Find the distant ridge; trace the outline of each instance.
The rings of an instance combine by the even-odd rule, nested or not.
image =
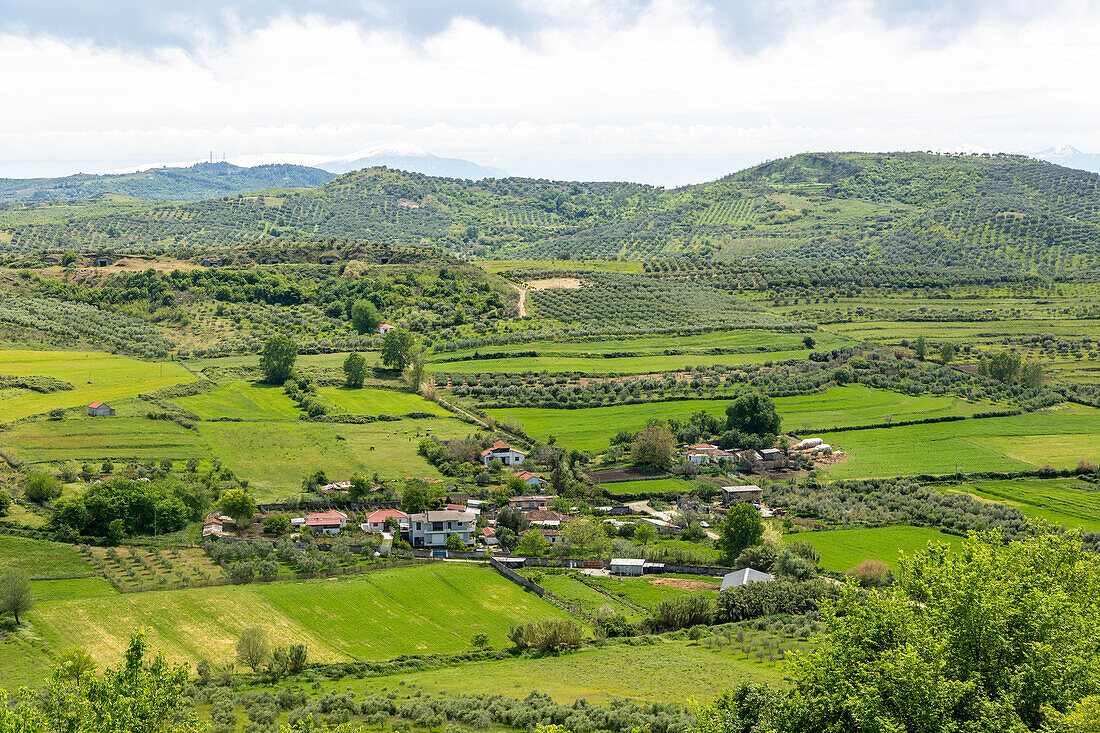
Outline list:
[[[1100,154],[1085,153],[1069,145],[1051,147],[1033,154],[1033,157],[1067,167],[1093,172],[1100,173]]]

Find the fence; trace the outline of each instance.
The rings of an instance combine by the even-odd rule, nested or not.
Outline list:
[[[595,624],[596,620],[583,611],[580,607],[556,596],[542,586],[510,569],[494,557],[490,559],[490,565],[507,578],[544,599],[550,601],[568,612]]]

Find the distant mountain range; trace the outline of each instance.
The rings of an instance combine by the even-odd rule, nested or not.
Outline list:
[[[1033,154],[1033,157],[1066,167],[1100,173],[1100,154],[1090,153],[1085,153],[1071,146],[1063,145],[1064,146],[1051,147]]]
[[[116,194],[163,201],[194,201],[272,188],[312,188],[328,182],[340,174],[371,167],[381,167],[447,178],[478,180],[506,176],[502,169],[483,166],[466,160],[436,156],[410,144],[393,144],[364,149],[336,158],[317,154],[271,153],[245,155],[218,162],[196,161],[140,165],[103,174],[76,174],[60,178],[0,179],[0,203],[27,201],[52,201],[89,198],[102,194]]]

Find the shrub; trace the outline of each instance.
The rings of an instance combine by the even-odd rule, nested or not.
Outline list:
[[[886,586],[893,583],[893,575],[887,564],[881,561],[868,559],[847,572],[847,575],[856,579],[862,587],[869,588]]]
[[[714,614],[714,604],[709,596],[701,594],[692,594],[677,598],[664,599],[658,603],[646,624],[655,631],[673,631],[698,625],[708,625],[712,622]]]

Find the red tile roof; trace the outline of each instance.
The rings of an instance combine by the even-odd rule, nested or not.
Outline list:
[[[407,514],[402,511],[394,509],[384,509],[380,510],[377,510],[368,515],[366,519],[367,523],[376,523],[383,522],[389,518],[401,519],[402,518],[407,518]]]
[[[534,478],[538,479],[541,481],[543,480],[536,474],[529,471],[524,470],[519,472],[515,474],[515,476],[525,481]]]
[[[484,456],[498,450],[508,451],[509,450],[513,450],[509,444],[501,440],[498,440],[489,448],[482,451],[481,455]]]
[[[97,408],[103,405],[103,403],[99,402],[93,402],[88,405],[88,408],[93,408],[91,409]]]

